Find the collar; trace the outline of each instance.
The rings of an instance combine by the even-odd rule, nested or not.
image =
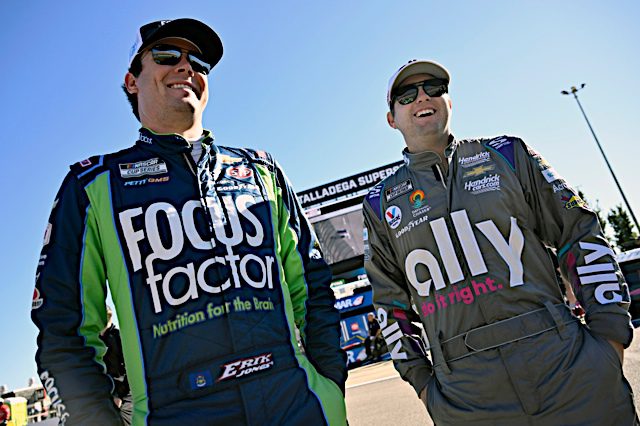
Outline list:
[[[406,147],[402,151],[404,163],[411,169],[416,168],[418,169],[424,167],[433,165],[442,162],[440,155],[434,151],[424,151],[417,153],[410,153]],[[449,143],[445,149],[445,156],[447,160],[447,163],[449,163],[458,146],[458,142],[453,135],[449,135]]]
[[[192,145],[193,144],[178,134],[162,134],[156,133],[147,128],[143,127],[139,129],[139,137],[136,143],[138,146],[155,151],[170,153],[177,153],[190,152]],[[213,145],[214,138],[211,132],[205,129],[202,136],[203,149],[205,145]]]

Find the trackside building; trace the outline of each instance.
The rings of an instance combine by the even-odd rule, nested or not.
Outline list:
[[[396,171],[403,164],[402,160],[303,191],[297,194],[300,202],[319,239],[326,261],[330,265],[333,275],[332,288],[336,296],[336,307],[341,313],[341,346],[347,352],[349,365],[359,365],[366,357],[363,343],[368,334],[366,314],[373,311],[371,287],[364,272],[364,258],[362,201],[370,189],[382,180]]]

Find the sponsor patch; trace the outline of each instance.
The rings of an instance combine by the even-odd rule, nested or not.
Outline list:
[[[139,140],[143,142],[148,144],[152,144],[153,143],[153,139],[152,138],[141,133],[139,133]]]
[[[242,162],[243,159],[239,157],[232,157],[226,154],[217,154],[215,158],[224,164],[232,164]]]
[[[476,154],[472,156],[466,157],[460,157],[458,160],[459,165],[464,168],[473,167],[491,160],[490,154],[487,150]]]
[[[238,179],[250,179],[253,175],[253,171],[249,167],[245,166],[236,166],[234,167],[230,167],[226,169],[226,175],[233,178]]]
[[[60,425],[65,425],[70,413],[66,412],[66,407],[55,384],[55,379],[51,376],[47,370],[44,370],[40,375],[40,380],[46,391],[46,392],[50,399],[50,411],[53,410],[57,411],[58,423]]]
[[[465,182],[465,190],[470,192],[475,195],[492,191],[500,190],[500,174],[492,174],[479,179]]]
[[[387,208],[385,212],[385,217],[391,229],[396,229],[400,224],[402,217],[402,213],[399,207],[392,205]]]
[[[191,389],[195,390],[211,386],[214,384],[213,378],[211,374],[208,370],[192,373],[189,376]]]
[[[548,183],[552,183],[563,178],[551,167],[548,168],[543,170],[541,170],[541,172],[545,178],[545,179]]]
[[[577,195],[573,195],[573,196],[569,198],[570,197],[562,196],[561,198],[565,203],[564,207],[567,209],[572,209],[576,207],[583,207],[587,206],[587,203]]]
[[[92,164],[91,160],[87,158],[79,162],[80,166],[84,168],[90,166]]]
[[[219,184],[221,183],[216,184],[216,190],[219,192],[228,192],[247,191],[251,191],[255,192],[258,191],[258,186],[253,184],[239,183],[234,181],[230,181],[233,183],[227,184]]]
[[[428,216],[424,216],[417,219],[411,221],[405,226],[395,233],[395,239],[399,238],[406,233],[409,232],[415,227],[419,225],[428,221]]]
[[[495,139],[488,142],[487,145],[497,150],[499,150],[505,146],[511,144],[510,140],[504,137],[500,137]]]
[[[431,210],[431,206],[426,205],[426,197],[424,191],[418,189],[409,196],[409,200],[411,204],[412,208],[412,215],[414,218],[422,215]]]
[[[40,308],[41,307],[43,303],[43,299],[40,294],[39,290],[35,287],[32,300],[32,310],[36,310]]]
[[[569,184],[566,182],[561,182],[556,185],[557,184],[553,184],[553,189],[554,193],[556,193],[568,188],[570,188]]]
[[[163,174],[168,172],[166,163],[158,158],[153,158],[151,159],[134,163],[123,163],[119,164],[120,174],[122,178],[133,178],[148,175],[154,175]]]
[[[52,231],[52,224],[50,223],[48,223],[44,234],[43,242],[43,246],[45,246],[48,244],[49,244]]]
[[[147,184],[148,183],[164,183],[169,181],[171,177],[167,176],[163,176],[165,177],[158,177],[142,178],[144,179],[126,181],[124,182],[124,186],[143,186]]]
[[[364,257],[364,261],[366,262],[370,260],[370,250],[368,240],[368,230],[366,227],[363,229],[363,233]]]
[[[410,179],[405,181],[391,188],[390,188],[385,191],[385,198],[387,202],[388,202],[400,196],[413,190],[413,185]]]
[[[491,164],[492,165],[482,165],[474,168],[468,171],[467,171],[463,174],[463,178],[474,177],[480,176],[486,173],[495,169],[495,165]]]
[[[381,219],[381,202],[380,198],[382,189],[384,184],[383,183],[379,183],[370,190],[366,197],[366,199],[369,203],[374,212],[379,219]]]
[[[272,368],[274,364],[272,353],[263,354],[234,361],[221,366],[222,372],[218,378],[217,382],[245,376]]]

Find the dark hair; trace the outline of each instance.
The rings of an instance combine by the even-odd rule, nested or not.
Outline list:
[[[138,110],[138,105],[137,94],[130,94],[124,84],[121,86],[131,106],[133,112],[137,120],[140,121],[140,118]],[[128,70],[134,77],[138,77],[142,70],[142,65],[141,56],[140,54],[135,57],[130,66]]]

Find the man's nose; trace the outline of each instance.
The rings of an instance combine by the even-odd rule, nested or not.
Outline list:
[[[417,100],[419,100],[424,97],[425,98],[428,100],[428,99],[432,99],[431,98],[426,92],[423,86],[421,85],[419,86],[418,87],[418,91]]]
[[[183,51],[179,62],[176,66],[176,72],[185,72],[185,71],[190,75],[194,75],[195,73],[193,69],[191,64],[188,59],[188,54],[184,52]]]

